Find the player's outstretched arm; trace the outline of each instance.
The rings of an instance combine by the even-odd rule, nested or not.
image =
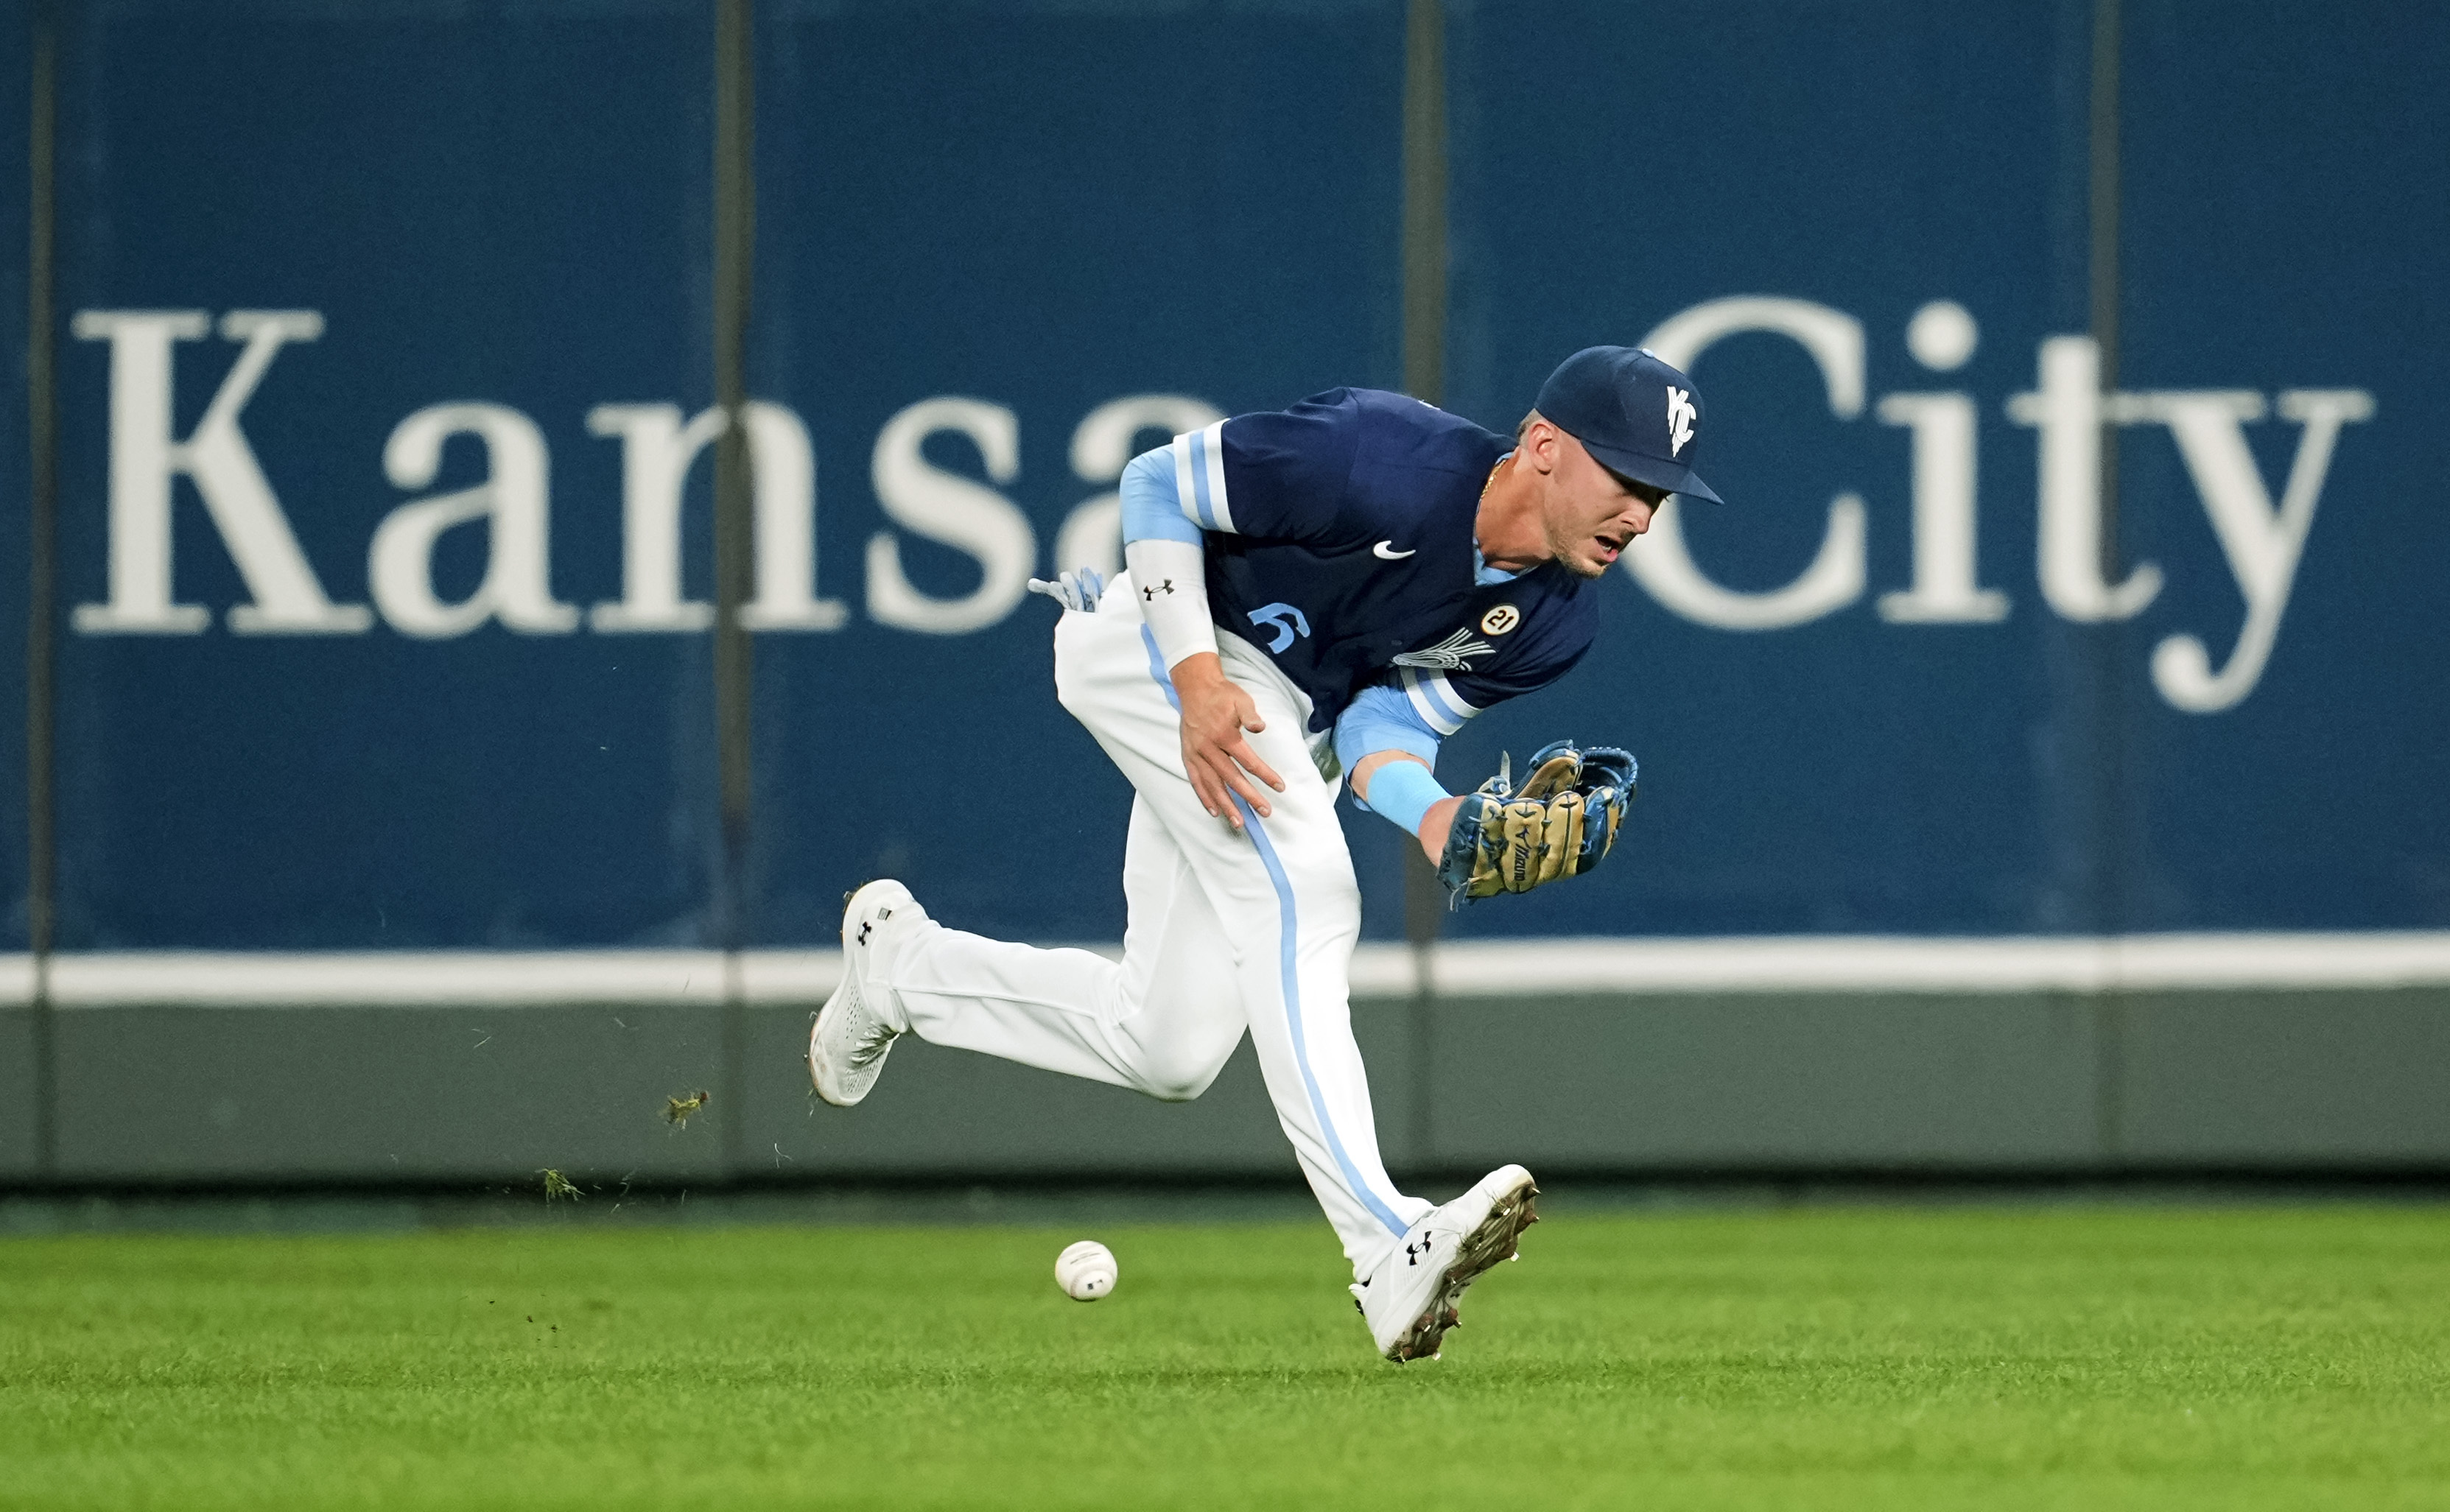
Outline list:
[[[1175,690],[1181,725],[1181,747],[1186,773],[1206,810],[1240,830],[1245,820],[1236,797],[1259,817],[1271,815],[1266,790],[1283,791],[1284,783],[1248,743],[1247,735],[1266,728],[1252,697],[1224,674],[1206,591],[1204,533],[1182,509],[1170,450],[1162,449],[1134,458],[1121,478],[1124,555],[1142,606],[1143,622]]]
[[[1250,745],[1246,735],[1266,728],[1251,695],[1224,674],[1218,655],[1205,650],[1185,657],[1170,669],[1180,708],[1182,750],[1186,771],[1206,810],[1240,828],[1243,817],[1234,799],[1238,795],[1261,818],[1273,813],[1262,786],[1282,792],[1285,783]]]
[[[1463,798],[1445,794],[1436,786],[1430,764],[1410,751],[1380,750],[1360,758],[1353,766],[1351,780],[1354,795],[1405,828],[1412,830],[1429,860],[1434,863],[1443,859],[1450,830]],[[1379,791],[1379,802],[1371,803],[1371,791],[1382,772],[1398,762],[1415,770],[1389,772]],[[1428,805],[1419,808],[1419,820],[1407,824],[1411,809],[1426,798]]]

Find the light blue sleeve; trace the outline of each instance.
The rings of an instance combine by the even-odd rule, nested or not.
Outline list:
[[[1187,516],[1181,506],[1174,448],[1168,445],[1142,454],[1128,463],[1118,485],[1122,506],[1122,533],[1125,543],[1153,539],[1170,539],[1196,546],[1204,545],[1202,529]]]
[[[1390,762],[1378,768],[1370,781],[1373,803],[1361,805],[1374,810],[1405,832],[1418,836],[1429,810],[1449,797],[1428,769],[1412,762]]]
[[[1334,730],[1334,745],[1339,762],[1348,773],[1363,758],[1377,751],[1396,750],[1414,755],[1434,766],[1441,744],[1440,734],[1428,724],[1404,690],[1375,685],[1364,690],[1339,718]]]

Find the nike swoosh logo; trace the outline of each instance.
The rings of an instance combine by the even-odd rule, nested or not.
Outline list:
[[[1398,552],[1390,550],[1392,545],[1391,538],[1375,543],[1373,550],[1374,555],[1387,560],[1399,560],[1414,554],[1417,549],[1413,549]]]

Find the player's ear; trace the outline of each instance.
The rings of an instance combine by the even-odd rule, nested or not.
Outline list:
[[[1544,475],[1554,473],[1562,460],[1562,447],[1565,436],[1553,424],[1535,412],[1526,420],[1518,444],[1536,471]]]

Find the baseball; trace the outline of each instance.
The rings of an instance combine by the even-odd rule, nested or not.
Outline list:
[[[1081,1240],[1069,1246],[1059,1255],[1055,1269],[1056,1279],[1063,1291],[1077,1301],[1091,1302],[1103,1297],[1113,1290],[1118,1278],[1118,1264],[1114,1255],[1104,1245],[1093,1240]]]

